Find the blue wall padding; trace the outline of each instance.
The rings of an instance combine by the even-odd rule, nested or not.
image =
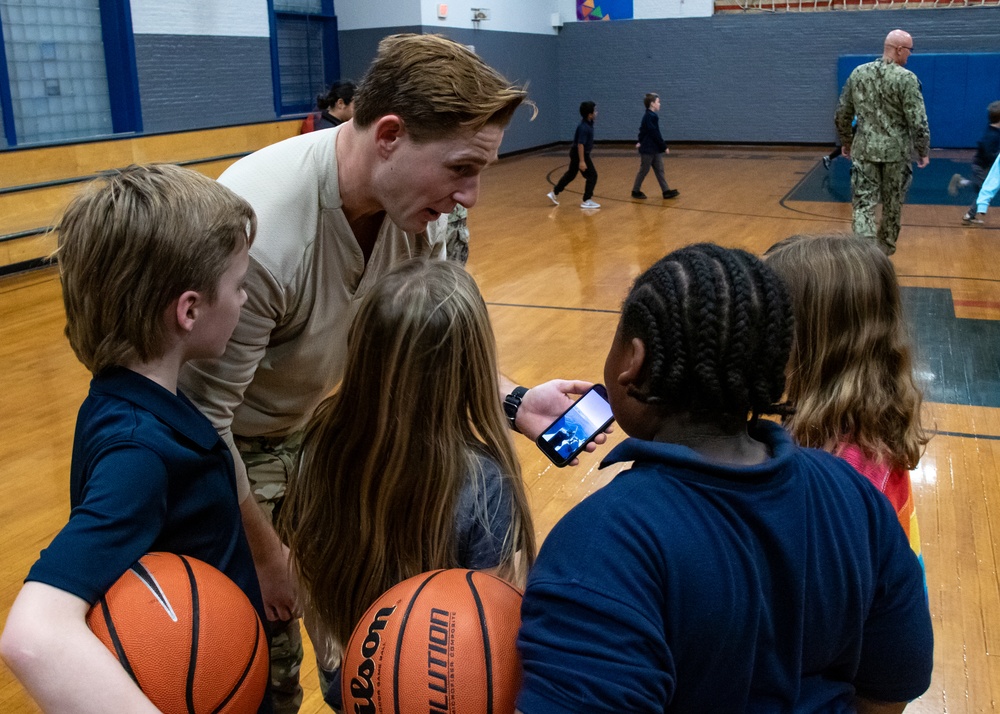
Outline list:
[[[916,54],[911,56],[906,65],[921,81],[930,127],[932,148],[971,148],[975,146],[987,123],[986,106],[993,101],[1000,100],[1000,53]],[[851,71],[859,65],[874,60],[876,56],[845,55],[838,58],[838,87],[842,88]]]

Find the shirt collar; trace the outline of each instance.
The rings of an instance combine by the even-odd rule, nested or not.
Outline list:
[[[131,403],[149,412],[176,431],[182,434],[203,449],[212,450],[220,440],[220,436],[207,418],[179,390],[176,395],[153,381],[127,368],[115,366],[104,370],[91,381],[90,393],[111,396]]]
[[[601,468],[617,463],[630,461],[666,464],[695,472],[708,477],[720,479],[730,484],[737,482],[753,484],[769,481],[784,470],[796,447],[791,438],[781,426],[771,421],[761,420],[751,434],[768,447],[772,457],[762,463],[751,466],[740,466],[709,461],[705,457],[688,447],[676,444],[631,438],[627,439],[612,449],[600,464]]]

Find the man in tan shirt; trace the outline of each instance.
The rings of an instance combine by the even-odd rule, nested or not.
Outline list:
[[[527,92],[511,84],[462,45],[438,36],[398,35],[383,39],[376,59],[355,93],[355,118],[331,130],[301,135],[265,148],[235,163],[218,180],[249,201],[258,216],[258,233],[251,251],[246,287],[248,295],[239,324],[222,359],[192,363],[182,374],[182,390],[208,415],[234,452],[243,521],[252,549],[272,633],[272,677],[276,712],[296,712],[302,700],[297,671],[302,657],[298,620],[302,610],[288,565],[288,551],[272,526],[283,500],[288,475],[295,469],[302,430],[317,405],[340,380],[344,368],[347,332],[360,301],[377,279],[395,264],[411,256],[428,255],[445,259],[446,217],[458,205],[470,208],[477,202],[480,172],[496,158],[505,128]],[[526,391],[503,377],[501,398],[513,426],[533,439],[590,385],[584,382],[556,380]]]

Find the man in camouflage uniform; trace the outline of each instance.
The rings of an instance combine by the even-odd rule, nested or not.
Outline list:
[[[929,162],[929,129],[920,83],[914,74],[903,68],[914,47],[909,33],[897,29],[887,34],[881,59],[861,65],[852,72],[843,89],[835,117],[835,122],[845,157],[852,159],[853,229],[856,234],[874,240],[887,255],[894,254],[900,226],[901,205],[912,179],[911,157],[914,150],[918,156],[918,166],[923,169]],[[875,206],[882,202],[881,222],[876,231]],[[852,135],[851,124],[857,115],[857,132]]]

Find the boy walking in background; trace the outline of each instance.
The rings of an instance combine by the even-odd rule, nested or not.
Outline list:
[[[217,568],[243,589],[263,621],[263,604],[249,545],[242,527],[232,456],[213,426],[176,387],[180,368],[188,359],[220,356],[237,324],[246,295],[242,288],[257,222],[249,204],[215,181],[187,169],[165,165],[127,168],[98,181],[70,204],[59,225],[58,258],[67,319],[66,334],[77,357],[93,374],[89,394],[78,414],[70,472],[70,518],[32,567],[8,617],[0,643],[2,657],[43,711],[104,712],[157,712],[113,654],[90,632],[85,618],[92,605],[146,552],[160,551],[192,556]],[[260,711],[271,711],[270,695],[266,695]]]
[[[598,176],[591,159],[591,153],[594,141],[594,135],[593,124],[597,114],[596,105],[593,101],[583,101],[579,109],[582,119],[576,130],[573,143],[569,153],[570,163],[568,169],[553,189],[547,195],[554,205],[560,205],[557,197],[578,174],[581,162],[586,166],[583,175],[586,180],[581,208],[588,209],[597,209],[601,206],[592,199]]]
[[[954,174],[948,186],[948,193],[952,196],[956,196],[960,188],[964,188],[971,185],[974,191],[978,194],[983,185],[987,175],[1000,153],[1000,101],[995,101],[987,106],[989,124],[977,144],[977,150],[973,160],[972,169],[972,179],[967,179],[960,174]],[[976,218],[977,206],[975,202],[963,217],[963,223],[967,225],[983,223]]]
[[[658,114],[660,107],[660,97],[654,93],[646,93],[644,100],[646,110],[641,122],[636,146],[642,159],[631,193],[632,198],[641,199],[647,198],[640,188],[651,166],[665,200],[679,196],[679,191],[675,189],[670,189],[664,175],[663,162],[663,153],[670,153],[659,129]]]

